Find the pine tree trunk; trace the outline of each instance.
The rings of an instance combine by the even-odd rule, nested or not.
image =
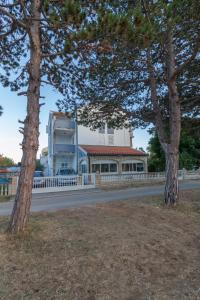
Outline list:
[[[22,146],[23,154],[21,164],[21,169],[15,201],[9,225],[8,232],[13,233],[23,232],[26,228],[30,212],[32,192],[32,185],[38,147],[39,127],[39,113],[40,107],[39,103],[40,95],[40,65],[41,61],[40,40],[40,5],[41,0],[32,0],[32,14],[33,18],[30,22],[30,26],[28,31],[30,42],[30,54],[29,77],[29,82],[27,94],[27,115],[24,124],[24,136]]]
[[[165,203],[168,205],[174,205],[177,203],[179,194],[178,181],[179,157],[180,131],[181,133],[181,115],[180,102],[177,85],[175,72],[176,68],[174,47],[173,40],[173,35],[170,24],[169,26],[167,36],[167,50],[168,54],[167,59],[168,86],[169,96],[169,143],[164,148],[166,160],[166,174],[165,197]]]
[[[179,157],[179,152],[171,148],[170,144],[168,149],[165,154],[166,158],[166,174],[165,193],[164,192],[165,200],[165,204],[168,205],[174,205],[177,203],[179,195],[178,175]]]

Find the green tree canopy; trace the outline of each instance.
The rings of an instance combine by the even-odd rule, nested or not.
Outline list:
[[[40,159],[37,159],[36,162],[36,166],[35,170],[40,171],[44,171],[44,166],[41,164]]]
[[[166,160],[166,177],[165,202],[174,204],[178,198],[178,178],[179,150],[181,123],[181,117],[185,114],[198,116],[199,109],[199,85],[200,81],[198,67],[200,63],[199,49],[200,45],[200,2],[196,0],[192,1],[184,0],[158,0],[154,1],[146,0],[138,0],[134,1],[109,1],[99,16],[99,21],[95,29],[91,34],[93,38],[98,37],[99,41],[98,47],[93,47],[87,61],[83,61],[72,73],[72,87],[77,86],[75,98],[71,96],[70,90],[66,88],[66,100],[58,103],[61,109],[70,106],[75,101],[82,106],[86,105],[80,117],[82,123],[94,127],[100,126],[105,121],[116,126],[124,125],[127,120],[134,126],[144,126],[150,123],[155,126]]]
[[[134,126],[145,126],[156,121],[151,92],[151,85],[148,67],[147,56],[150,55],[151,61],[153,67],[160,114],[162,121],[170,127],[169,109],[169,84],[167,78],[169,67],[169,41],[167,37],[169,33],[169,26],[173,36],[172,44],[174,49],[176,62],[175,68],[176,82],[181,103],[181,112],[186,114],[198,116],[200,112],[200,93],[199,88],[200,82],[199,69],[200,59],[199,54],[200,32],[200,6],[199,1],[178,0],[172,1],[159,0],[155,1],[125,1],[106,1],[110,3],[99,13],[99,20],[89,35],[93,41],[97,41],[84,56],[75,67],[71,69],[71,79],[68,85],[62,87],[65,93],[65,100],[58,101],[58,107],[62,110],[70,110],[75,105],[86,108],[82,110],[81,122],[94,128],[99,119],[110,121],[111,114],[113,125],[118,126],[124,125],[124,120],[128,119]],[[101,108],[99,113],[95,110],[88,109],[87,105]],[[123,110],[123,117],[118,118],[117,111]],[[113,118],[113,110],[116,114],[116,119]]]
[[[13,159],[7,157],[1,154],[0,155],[0,167],[13,166],[15,164]]]
[[[194,169],[196,168],[200,168],[200,120],[194,120],[188,119],[183,121],[179,150],[180,151],[179,170],[184,168],[188,170]],[[148,167],[149,171],[165,171],[165,156],[157,135],[155,130],[150,132],[154,135],[150,139],[148,148],[149,154]]]
[[[95,18],[95,2],[88,1],[66,0],[62,1],[46,0],[17,1],[3,0],[0,3],[0,82],[5,87],[9,87],[13,91],[18,92],[18,95],[22,95],[27,97],[27,114],[25,120],[20,121],[21,126],[20,131],[23,135],[21,168],[15,201],[9,227],[10,232],[16,232],[25,230],[30,210],[32,190],[32,181],[36,163],[36,157],[39,144],[39,113],[42,105],[41,100],[41,86],[47,84],[54,88],[62,93],[62,82],[65,81],[65,85],[68,85],[67,81],[71,74],[70,70],[73,65],[75,65],[88,43],[87,35],[85,43],[80,42],[82,31],[87,29],[92,23]]]

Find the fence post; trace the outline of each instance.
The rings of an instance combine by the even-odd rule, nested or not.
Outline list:
[[[96,173],[95,176],[96,176],[95,185],[96,185],[100,186],[101,184],[101,175]]]
[[[82,186],[84,186],[84,174],[82,174]]]
[[[182,170],[182,180],[186,179],[186,169],[184,167]]]
[[[18,176],[16,177],[17,176],[13,176],[11,179],[11,184],[9,184],[9,194],[11,195],[15,195],[16,193],[18,182]]]
[[[96,173],[94,173],[92,174],[93,182],[93,183],[96,188]]]

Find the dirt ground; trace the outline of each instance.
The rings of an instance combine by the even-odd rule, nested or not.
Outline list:
[[[25,236],[14,238],[8,237],[3,233],[7,224],[7,219],[0,217],[0,300],[40,299],[93,300],[182,300],[186,299],[195,300],[200,299],[200,191],[188,191],[181,194],[181,203],[175,208],[167,208],[162,205],[161,197],[154,197],[142,199],[116,202],[77,209],[70,209],[55,213],[34,214],[30,221],[30,228]]]

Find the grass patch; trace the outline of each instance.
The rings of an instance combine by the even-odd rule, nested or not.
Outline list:
[[[171,207],[173,206],[167,207],[164,203],[164,202],[163,198],[159,196],[147,197],[147,201],[151,200],[151,204],[153,204],[153,205],[164,209],[175,210],[179,212],[181,212],[188,215],[195,214],[200,214],[200,192],[197,190],[189,190],[187,191],[180,191],[180,199],[176,205],[177,206]],[[142,200],[145,201],[145,199]]]
[[[12,196],[0,196],[0,202],[7,202],[11,200]]]
[[[9,219],[0,217],[0,299],[4,300],[27,299],[41,300],[45,299],[90,300],[138,300],[149,299],[154,300],[158,299],[173,300],[200,299],[199,281],[200,275],[200,224],[199,211],[200,191],[188,191],[181,194],[181,203],[174,209],[166,209],[162,204],[160,196],[152,197],[147,197],[143,199],[122,201],[81,208],[64,210],[56,213],[48,213],[32,214],[28,234],[19,238],[8,237],[2,233]],[[185,207],[194,207],[190,210],[183,209],[181,205]]]
[[[103,190],[120,190],[130,188],[144,187],[153,186],[163,185],[165,181],[163,180],[157,180],[151,181],[147,180],[149,181],[143,181],[123,182],[122,183],[118,182],[102,183],[99,187]]]

